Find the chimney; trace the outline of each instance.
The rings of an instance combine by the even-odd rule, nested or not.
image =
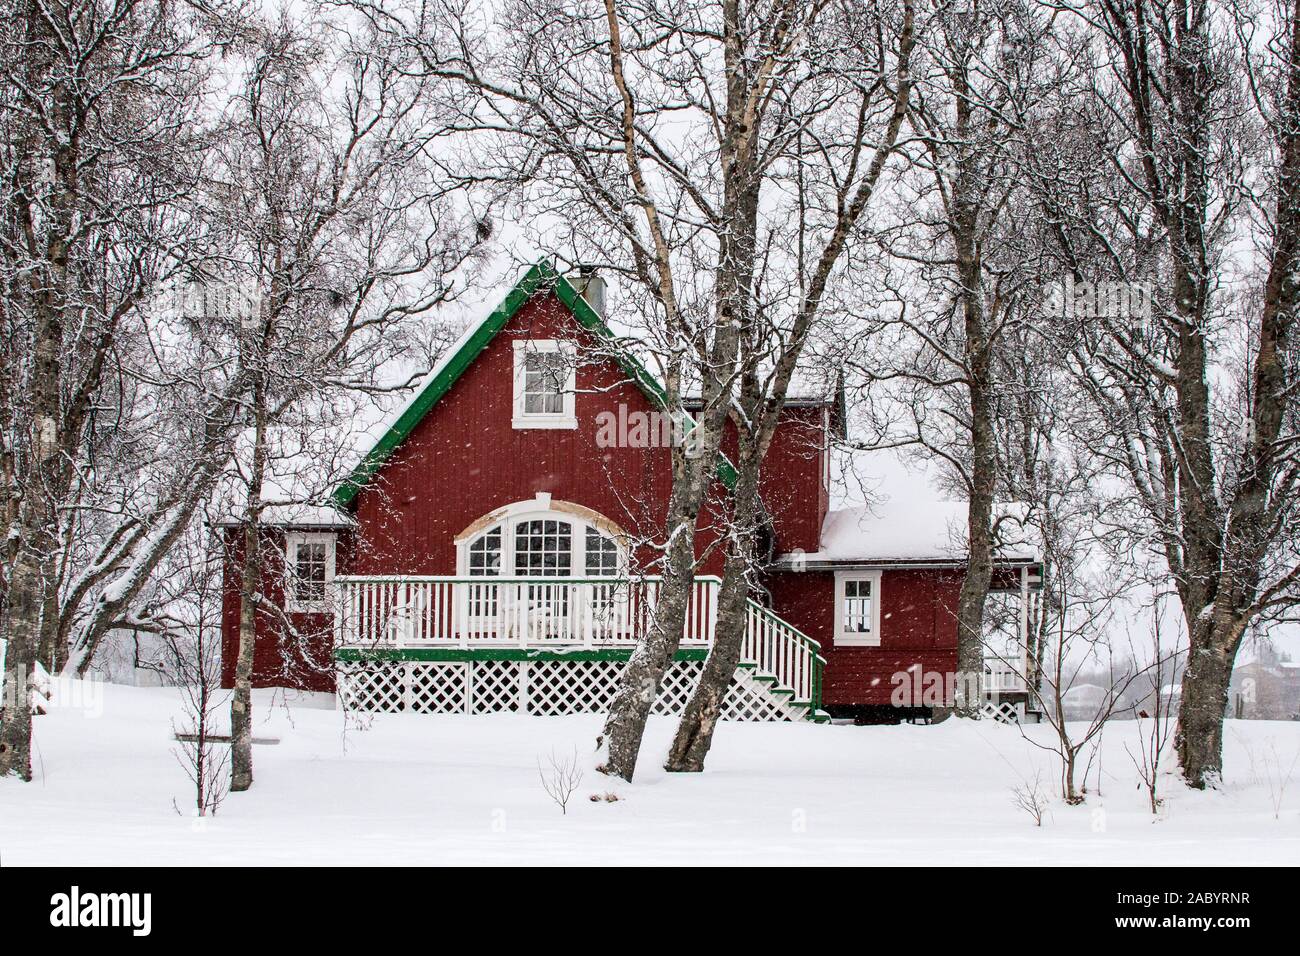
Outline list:
[[[604,280],[597,272],[596,266],[589,264],[583,264],[579,266],[577,277],[570,279],[571,283],[583,298],[599,316],[604,317],[606,302],[606,285]]]

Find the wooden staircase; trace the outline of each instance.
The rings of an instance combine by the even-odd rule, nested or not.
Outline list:
[[[789,711],[791,719],[828,722],[830,717],[822,708],[822,681],[826,661],[821,652],[820,644],[754,601],[748,600],[747,623],[737,680],[746,679],[761,687]]]

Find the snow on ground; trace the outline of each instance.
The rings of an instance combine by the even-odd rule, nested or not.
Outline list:
[[[1108,728],[1102,760],[1102,794],[1075,808],[1054,799],[1041,829],[1014,805],[1011,789],[1039,769],[1049,790],[1055,777],[1051,757],[1030,746],[1016,729],[987,722],[895,727],[723,724],[706,774],[670,776],[657,767],[674,725],[668,719],[653,719],[636,784],[615,787],[589,769],[566,815],[542,792],[537,761],[588,753],[601,719],[597,715],[557,718],[384,715],[365,729],[349,728],[329,697],[272,703],[269,692],[258,694],[258,736],[280,738],[280,744],[257,746],[254,790],[229,796],[217,816],[203,821],[176,812],[191,799],[183,770],[173,757],[172,720],[179,709],[175,690],[71,683],[58,689],[62,704],[37,720],[39,756],[33,784],[0,779],[0,858],[6,864],[467,864],[758,863],[929,865],[978,864],[1295,864],[1300,861],[1300,779],[1294,781],[1275,820],[1266,767],[1278,759],[1286,768],[1300,751],[1300,723],[1230,721],[1227,733],[1226,784],[1220,792],[1189,792],[1171,776],[1163,783],[1169,800],[1153,822],[1123,744],[1135,742],[1135,724],[1117,723]],[[591,803],[590,794],[617,790],[620,801]],[[1048,727],[1027,728],[1045,738]]]

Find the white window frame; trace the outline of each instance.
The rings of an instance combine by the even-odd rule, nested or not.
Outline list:
[[[572,343],[559,340],[545,339],[517,339],[513,342],[514,354],[513,406],[512,428],[517,429],[574,429],[578,427],[575,408],[576,388],[576,351]],[[570,360],[563,386],[563,410],[559,413],[527,413],[524,407],[524,396],[526,357],[530,353],[560,353],[566,355]]]
[[[336,534],[321,532],[290,532],[285,535],[285,600],[286,610],[290,613],[325,613],[329,611],[329,596],[335,576],[336,564]],[[297,553],[301,545],[321,543],[326,544],[325,598],[321,601],[298,601],[296,589]]]
[[[835,588],[834,643],[838,646],[850,646],[877,647],[881,646],[881,590],[882,570],[876,569],[856,571],[836,571],[835,576]],[[849,581],[867,581],[871,583],[872,605],[871,633],[865,635],[859,632],[844,632],[844,623],[845,584]]]
[[[457,575],[469,577],[469,548],[489,531],[498,527],[502,534],[500,573],[493,575],[483,575],[488,580],[494,577],[516,578],[521,576],[515,573],[516,546],[515,537],[517,528],[520,524],[535,520],[553,520],[566,522],[571,528],[571,573],[566,577],[556,577],[548,580],[586,579],[586,528],[594,528],[606,538],[614,541],[618,556],[617,573],[609,577],[613,580],[625,578],[628,572],[628,559],[625,544],[621,537],[580,516],[561,510],[533,510],[502,516],[498,521],[486,526],[457,544]]]

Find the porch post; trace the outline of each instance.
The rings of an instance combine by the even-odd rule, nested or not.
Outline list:
[[[1027,674],[1030,651],[1028,640],[1029,624],[1029,566],[1025,565],[1021,567],[1020,578],[1020,613],[1019,630],[1025,665],[1025,673]]]

